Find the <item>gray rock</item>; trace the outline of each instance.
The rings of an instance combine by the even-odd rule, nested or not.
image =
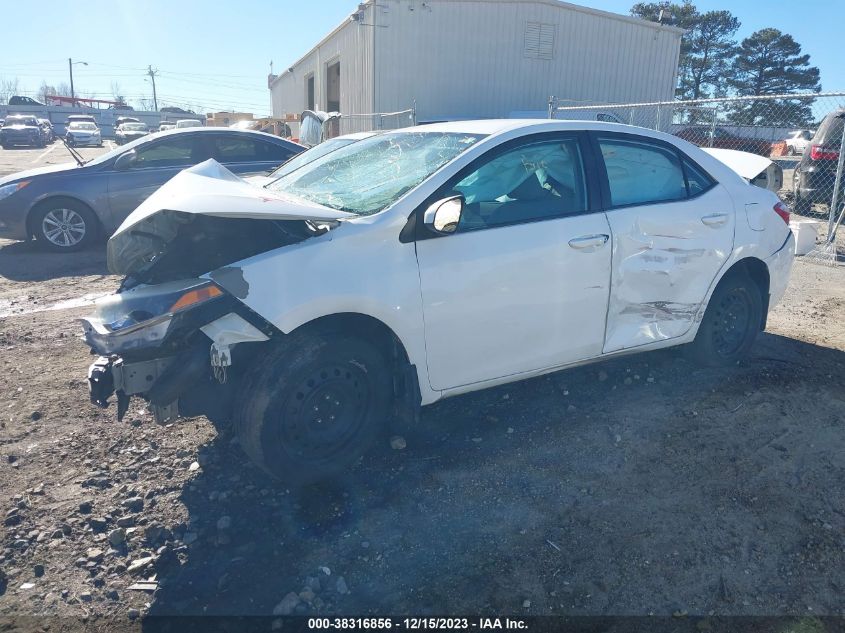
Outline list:
[[[394,436],[390,438],[390,445],[392,449],[397,450],[401,450],[406,449],[407,443],[404,437],[398,436]]]
[[[121,528],[126,528],[133,527],[135,523],[135,517],[130,515],[118,518],[116,522],[117,526]]]
[[[128,511],[133,512],[140,512],[144,507],[144,501],[142,497],[135,496],[127,499],[122,502],[123,507],[125,507]]]
[[[93,503],[90,499],[79,503],[79,512],[83,514],[88,514],[92,512],[93,508]]]
[[[92,548],[87,551],[87,561],[98,563],[102,561],[104,557],[104,554],[102,550],[98,548]]]
[[[35,577],[41,577],[45,574],[45,569],[44,565],[40,564],[37,564],[33,566],[33,573]]]
[[[335,587],[338,593],[342,595],[349,593],[349,589],[345,580],[342,576],[337,578]]]
[[[152,556],[148,556],[135,560],[130,563],[127,569],[128,573],[133,574],[138,573],[144,570],[148,567],[154,562],[155,558]]]
[[[86,591],[79,594],[79,599],[83,602],[91,602],[92,600],[92,595],[91,593]]]
[[[272,614],[275,615],[290,615],[300,602],[299,596],[293,592],[289,592],[274,608]]]
[[[97,533],[103,532],[107,528],[108,522],[104,517],[91,517],[88,522],[93,531]]]
[[[308,576],[305,581],[305,585],[315,593],[321,591],[321,583],[319,577]]]
[[[126,541],[126,530],[122,528],[118,528],[111,531],[108,536],[108,540],[111,545],[116,548],[122,546]]]
[[[135,620],[139,618],[141,614],[139,610],[135,608],[130,608],[127,612],[127,617],[131,620]]]
[[[230,529],[232,525],[232,520],[230,516],[223,516],[218,519],[216,526],[218,530],[222,531]]]

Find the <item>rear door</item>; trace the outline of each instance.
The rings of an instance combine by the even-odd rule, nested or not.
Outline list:
[[[172,135],[136,147],[136,160],[128,169],[121,171],[110,170],[108,178],[108,184],[110,207],[114,227],[118,226],[135,208],[162,185],[184,168],[197,164],[212,157],[203,134],[188,134]]]
[[[604,165],[603,188],[613,243],[612,277],[604,353],[612,352],[679,337],[689,330],[712,282],[732,252],[734,240],[735,217],[733,201],[726,189],[674,145],[639,135],[594,133],[592,137]]]
[[[226,166],[230,171],[243,176],[268,172],[286,161],[296,153],[294,149],[245,134],[235,133],[212,134],[212,148],[214,159]]]

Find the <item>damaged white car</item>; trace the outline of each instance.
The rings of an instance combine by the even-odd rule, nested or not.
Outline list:
[[[414,420],[419,407],[444,398],[623,354],[686,344],[694,357],[710,366],[734,364],[746,354],[787,285],[793,250],[788,208],[771,192],[751,185],[715,157],[676,137],[649,130],[601,122],[488,120],[437,124],[384,133],[336,150],[262,188],[247,183],[211,160],[178,174],[130,215],[108,243],[109,268],[127,277],[118,293],[102,301],[84,324],[86,341],[100,357],[89,370],[92,401],[104,407],[114,394],[122,416],[132,395],[144,398],[160,420],[195,414],[233,421],[244,450],[265,470],[290,483],[304,483],[331,476],[358,459],[401,418]]]

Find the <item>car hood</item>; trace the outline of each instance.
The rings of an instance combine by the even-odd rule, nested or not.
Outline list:
[[[156,257],[163,254],[182,226],[191,222],[191,216],[201,215],[225,218],[280,220],[306,220],[316,222],[330,222],[356,216],[348,213],[313,204],[260,188],[243,180],[214,160],[209,160],[182,171],[160,188],[129,215],[108,241],[108,266],[111,273],[127,275],[137,272],[148,265]]]
[[[36,126],[26,125],[4,125],[0,130],[1,131],[19,131],[36,130],[40,129]]]
[[[14,173],[4,177],[0,178],[0,186],[14,182],[39,176],[61,172],[77,170],[81,168],[75,163],[71,162],[46,166]]]
[[[255,175],[244,178],[245,181],[254,186],[263,187],[277,179],[271,176],[259,175]]]

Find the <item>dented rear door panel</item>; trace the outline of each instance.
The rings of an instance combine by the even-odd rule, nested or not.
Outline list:
[[[604,354],[679,337],[689,331],[713,281],[730,256],[734,245],[735,213],[733,200],[724,187],[719,184],[694,199],[614,209],[607,213],[612,233],[612,276]]]

